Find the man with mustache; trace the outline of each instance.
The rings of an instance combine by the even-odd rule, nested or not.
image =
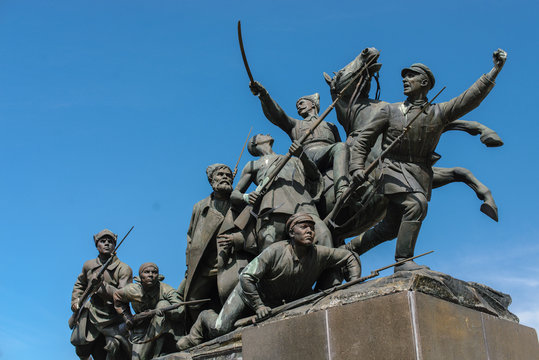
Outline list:
[[[190,331],[189,335],[182,337],[177,343],[177,349],[183,350],[199,344],[207,340],[224,334],[232,330],[237,319],[255,312],[259,320],[271,315],[271,308],[304,297],[313,293],[313,286],[323,272],[329,269],[338,269],[345,268],[348,282],[361,277],[361,266],[357,258],[348,250],[336,248],[331,248],[315,244],[315,219],[307,213],[297,213],[289,217],[286,223],[286,236],[290,241],[279,241],[272,244],[246,266],[240,275],[240,281],[228,298],[220,313],[210,310],[202,312]]]
[[[352,160],[350,168],[356,178],[364,178],[365,161],[378,136],[382,133],[382,149],[384,150],[401,134],[412,119],[417,118],[403,138],[389,152],[383,161],[382,175],[380,179],[380,191],[389,202],[385,217],[382,221],[359,237],[352,240],[346,246],[360,255],[381,243],[397,237],[395,260],[399,261],[413,256],[416,242],[423,220],[427,213],[427,208],[431,193],[433,176],[432,167],[432,157],[445,126],[476,108],[486,97],[494,86],[496,77],[504,66],[507,56],[505,51],[498,49],[493,54],[493,67],[488,74],[483,75],[468,89],[458,96],[449,101],[424,107],[428,102],[427,93],[434,87],[435,79],[431,70],[423,64],[417,63],[402,70],[404,96],[408,96],[405,102],[387,104],[380,109],[369,122],[359,129],[352,150]],[[394,268],[395,272],[425,269],[411,260]]]
[[[186,316],[186,330],[195,321],[202,310],[210,308],[219,311],[222,303],[235,286],[238,278],[237,266],[248,263],[247,258],[253,258],[245,252],[243,233],[237,232],[228,235],[225,228],[232,223],[236,214],[230,206],[230,195],[232,191],[233,178],[231,169],[227,165],[221,164],[213,164],[207,168],[206,173],[213,190],[212,194],[195,204],[187,234],[186,264],[187,268],[185,278],[180,285],[178,291],[186,301],[199,300],[209,298],[213,299],[211,303],[198,304],[187,307]],[[233,264],[229,263],[231,253],[233,257]],[[221,269],[226,265],[228,272]],[[235,271],[235,275],[229,273]]]

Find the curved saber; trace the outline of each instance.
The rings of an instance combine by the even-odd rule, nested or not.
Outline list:
[[[245,52],[242,38],[241,25],[241,21],[238,21],[238,38],[241,52],[244,64],[246,70],[251,83],[254,83],[254,79],[251,72],[250,68],[248,64]]]

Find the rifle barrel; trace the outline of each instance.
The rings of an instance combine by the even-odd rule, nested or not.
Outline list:
[[[334,287],[326,291],[313,294],[276,307],[271,312],[271,316],[276,315],[285,311],[324,297],[334,292],[363,282],[379,275],[379,272],[423,256],[430,254],[435,251],[431,251],[412,257],[403,260],[381,268],[372,271],[370,275],[356,279],[351,281]],[[238,327],[256,323],[257,320],[256,315],[240,319],[233,326]],[[259,322],[266,320],[266,318],[258,321]]]
[[[445,85],[429,102],[423,105],[420,112],[416,114],[408,124],[404,128],[402,133],[392,142],[382,152],[364,171],[364,179],[366,179],[374,170],[379,162],[384,159],[388,152],[401,141],[401,140],[411,127],[412,123],[422,114],[424,109],[431,105],[436,98],[446,89]],[[331,212],[326,217],[324,221],[327,225],[334,221],[335,218],[351,195],[364,181],[359,181],[353,179],[351,186],[347,188],[343,194],[335,204]]]

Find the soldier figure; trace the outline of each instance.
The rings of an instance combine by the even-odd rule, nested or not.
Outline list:
[[[297,213],[289,218],[286,224],[286,228],[290,241],[278,241],[267,248],[247,266],[241,274],[239,283],[227,300],[223,308],[219,314],[211,310],[202,312],[188,335],[180,339],[176,345],[180,351],[201,343],[206,340],[222,335],[232,330],[235,322],[238,318],[249,313],[249,309],[256,313],[258,320],[271,315],[271,307],[296,300],[312,293],[312,287],[326,269],[339,269],[346,266],[349,281],[359,278],[361,274],[361,266],[355,256],[347,250],[331,248],[314,244],[315,232],[315,221],[311,215],[304,213]]]
[[[246,254],[242,233],[226,234],[225,227],[232,227],[233,219],[236,214],[230,206],[230,195],[232,191],[233,178],[231,169],[227,165],[221,164],[213,164],[207,168],[206,173],[213,190],[211,195],[195,204],[187,236],[186,262],[187,268],[185,278],[180,285],[178,291],[186,301],[198,300],[208,298],[213,299],[211,304],[190,305],[186,312],[188,326],[194,322],[203,309],[213,308],[218,312],[221,307],[221,302],[225,300],[236,284],[239,272],[237,266],[245,266],[254,255]],[[218,254],[223,263],[227,263],[226,272],[218,267]],[[236,266],[228,265],[231,251]],[[256,249],[249,250],[256,253]]]
[[[273,152],[272,147],[274,140],[270,135],[257,134],[250,139],[247,147],[250,154],[260,158],[246,163],[236,187],[231,196],[232,201],[239,203],[257,204],[261,195],[256,227],[258,248],[259,253],[273,243],[286,237],[285,223],[290,216],[297,212],[304,212],[309,214],[314,218],[317,233],[316,242],[321,245],[333,247],[330,231],[318,215],[314,199],[318,198],[323,186],[323,179],[315,164],[306,156],[298,142],[294,141],[290,148],[291,154],[298,156],[290,159],[276,177],[266,193],[262,195],[256,191],[245,193],[251,183],[261,184],[284,157]]]
[[[76,353],[80,359],[90,359],[90,355],[95,359],[104,359],[106,354],[106,360],[120,359],[123,344],[123,353],[129,353],[129,346],[126,339],[122,336],[119,327],[122,319],[116,312],[113,305],[113,296],[114,292],[132,282],[132,269],[127,265],[114,256],[103,275],[103,279],[97,291],[86,304],[77,323],[74,328],[71,338],[71,342],[75,347]],[[85,262],[73,288],[71,306],[73,312],[79,311],[79,300],[89,285],[96,277],[103,265],[111,257],[116,245],[117,235],[105,229],[93,236],[99,254],[97,258]],[[104,341],[99,340],[104,337]]]
[[[116,291],[113,296],[116,312],[122,316],[128,329],[131,329],[132,355],[132,360],[144,360],[151,359],[161,354],[165,346],[166,334],[174,335],[173,331],[183,327],[179,321],[183,320],[182,314],[184,306],[146,319],[138,323],[134,323],[129,303],[137,314],[144,311],[162,308],[182,302],[181,297],[175,289],[162,282],[164,276],[160,275],[158,267],[155,263],[143,263],[139,269],[139,277],[135,277],[136,283],[132,283]],[[177,322],[174,327],[172,322]]]
[[[349,148],[346,144],[342,143],[337,127],[329,122],[323,121],[306,140],[303,144],[305,153],[317,166],[323,172],[333,168],[333,173],[335,197],[339,198],[349,184],[348,173],[348,167],[350,156]],[[292,141],[300,139],[312,126],[317,119],[320,106],[318,93],[311,95],[304,96],[297,100],[296,105],[298,113],[304,120],[298,120],[288,116],[280,106],[272,99],[267,91],[260,83],[256,82],[250,83],[250,87],[253,94],[258,96],[261,102],[263,111],[268,120],[279,127],[287,133]]]
[[[421,113],[399,144],[392,149],[384,160],[380,187],[381,191],[389,202],[385,218],[378,224],[348,244],[348,248],[360,254],[383,242],[397,237],[395,257],[397,261],[413,256],[416,241],[423,220],[427,213],[427,203],[430,198],[432,186],[432,157],[440,137],[446,125],[476,108],[493,88],[495,79],[505,62],[507,54],[499,49],[493,53],[494,65],[492,70],[478,79],[469,89],[450,101],[423,108],[427,102],[427,93],[434,86],[435,80],[433,73],[427,66],[417,63],[402,70],[404,90],[407,99],[404,103],[385,104],[374,117],[357,132],[356,141],[352,148],[352,161],[350,167],[356,177],[362,178],[366,159],[371,148],[379,135],[383,134],[382,149],[386,148],[403,130],[404,126],[419,113]],[[410,260],[394,269],[397,271],[407,270],[411,271],[423,268]]]

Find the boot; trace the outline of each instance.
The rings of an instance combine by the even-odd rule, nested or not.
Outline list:
[[[204,332],[202,320],[203,314],[207,311],[203,311],[198,317],[196,321],[191,328],[188,335],[182,337],[177,341],[176,346],[179,351],[182,351],[192,347],[200,344],[204,342]]]
[[[421,221],[403,221],[400,226],[397,240],[395,256],[396,262],[401,261],[414,256],[414,251],[416,242],[422,223]],[[418,264],[413,261],[408,261],[400,265],[394,267],[394,272],[405,271],[415,271],[425,269],[429,269],[428,267]]]
[[[357,254],[357,255],[361,255],[378,245],[386,241],[386,240],[380,237],[373,228],[372,228],[367,231],[359,236],[353,239],[348,243],[344,247],[344,248]]]
[[[349,170],[348,165],[350,160],[350,156],[349,149],[347,145],[343,143],[334,144],[338,147],[334,156],[333,165],[334,182],[335,200],[337,202],[344,192],[349,188],[350,184],[350,180],[348,177]]]

